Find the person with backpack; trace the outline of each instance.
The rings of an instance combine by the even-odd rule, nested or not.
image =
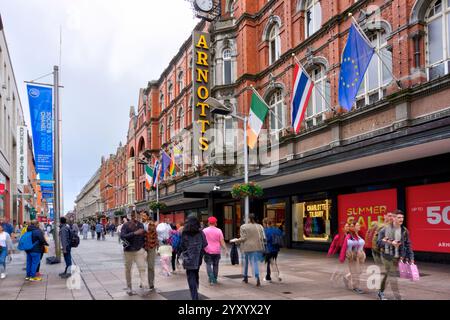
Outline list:
[[[263,280],[267,282],[271,282],[271,268],[277,271],[278,280],[282,281],[277,263],[277,259],[280,249],[283,245],[283,234],[281,230],[275,226],[273,224],[272,220],[265,218],[263,221],[263,225],[265,226],[264,231],[266,239],[266,244],[265,261],[267,265],[267,272],[265,277]]]
[[[63,253],[64,259],[66,266],[64,272],[58,275],[62,278],[68,278],[72,275],[71,274],[67,272],[69,268],[72,264],[71,250],[72,246],[72,242],[73,232],[70,227],[67,223],[67,219],[65,217],[61,217],[60,220],[60,230],[59,234],[60,238],[61,246]]]
[[[49,245],[45,239],[44,234],[39,227],[39,222],[36,220],[32,220],[25,233],[21,237],[18,248],[19,250],[23,250],[27,253],[26,270],[26,280],[34,282],[35,281],[42,281],[41,277],[36,276],[37,268],[40,262],[41,256],[44,251],[44,247]]]
[[[172,249],[171,263],[172,267],[172,271],[174,272],[176,271],[176,267],[179,263],[178,262],[178,253],[181,241],[181,237],[179,232],[177,230],[176,225],[172,224],[171,225],[172,230],[170,231],[169,244],[171,245]]]
[[[219,263],[221,256],[221,246],[225,251],[228,257],[228,250],[224,240],[223,232],[217,226],[217,218],[212,216],[208,218],[208,227],[202,230],[207,240],[208,245],[205,249],[205,254],[204,259],[209,280],[209,284],[212,285],[217,284],[218,273],[219,269]]]

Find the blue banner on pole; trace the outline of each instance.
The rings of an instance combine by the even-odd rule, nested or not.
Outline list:
[[[53,123],[52,100],[52,88],[31,85],[27,85],[27,90],[29,102],[31,122],[33,137],[36,166],[36,170],[41,180],[53,180]]]

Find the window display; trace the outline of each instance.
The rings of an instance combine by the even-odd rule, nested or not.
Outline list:
[[[326,200],[300,202],[293,204],[292,235],[293,241],[328,241],[330,237],[330,218],[331,200],[326,199]]]
[[[276,199],[272,199],[265,203],[265,212],[264,217],[267,218],[271,219],[275,226],[279,227],[283,225],[285,220],[286,207],[286,203],[283,198],[283,200]]]

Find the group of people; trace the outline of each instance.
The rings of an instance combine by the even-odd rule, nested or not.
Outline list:
[[[349,272],[344,275],[343,280],[346,287],[359,294],[365,293],[361,288],[361,279],[362,267],[366,259],[366,255],[364,249],[366,241],[371,241],[372,249],[372,254],[375,264],[379,266],[380,270],[384,270],[383,276],[379,290],[377,294],[379,300],[386,300],[384,292],[389,279],[390,285],[396,299],[401,299],[396,277],[399,261],[414,264],[414,255],[411,245],[409,232],[403,224],[404,218],[404,214],[400,209],[393,212],[389,212],[384,215],[384,223],[381,225],[374,225],[367,233],[365,240],[360,233],[361,225],[356,222],[352,222],[346,223],[341,234],[335,236],[328,252],[328,256],[338,255],[341,263],[347,262]]]
[[[114,223],[110,222],[104,225],[99,221],[96,222],[98,223],[93,222],[89,223],[85,221],[85,222],[78,224],[77,230],[78,228],[81,236],[82,235],[84,240],[87,240],[89,232],[91,232],[91,238],[95,240],[95,236],[97,236],[97,240],[106,240],[106,234],[109,233],[113,238],[117,229],[116,225]]]

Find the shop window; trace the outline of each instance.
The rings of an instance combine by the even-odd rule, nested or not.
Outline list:
[[[450,71],[450,0],[444,1],[438,0],[433,2],[428,11],[426,16],[427,32],[427,72],[429,80],[434,79],[449,73]]]
[[[283,198],[283,200],[276,199],[272,199],[265,203],[264,208],[264,217],[269,219],[273,222],[274,226],[284,228],[284,225],[286,217],[286,203]]]
[[[297,201],[294,197],[292,224],[292,241],[297,242],[311,241],[326,242],[330,240],[331,234],[330,232],[331,208],[332,201],[328,199],[313,201]]]

